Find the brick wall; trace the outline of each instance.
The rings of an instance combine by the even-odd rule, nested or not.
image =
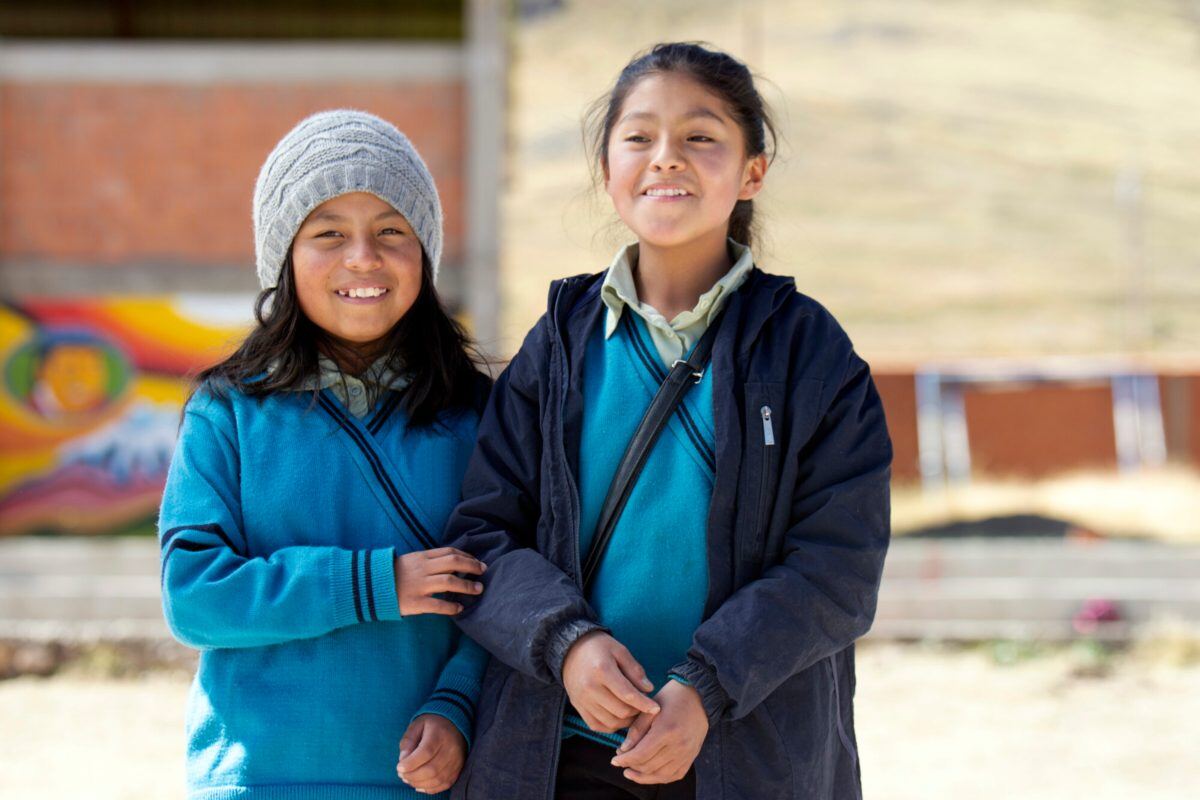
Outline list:
[[[131,264],[252,264],[251,195],[259,166],[280,136],[305,115],[326,108],[344,106],[368,110],[393,122],[413,140],[435,177],[446,213],[446,263],[463,259],[465,149],[464,92],[459,79],[444,79],[420,83],[183,85],[0,82],[0,261],[81,264],[117,268]]]

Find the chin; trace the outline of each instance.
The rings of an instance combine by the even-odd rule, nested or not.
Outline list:
[[[686,244],[695,238],[690,232],[671,230],[654,229],[656,230],[633,230],[640,243],[657,248],[669,248],[676,247]]]

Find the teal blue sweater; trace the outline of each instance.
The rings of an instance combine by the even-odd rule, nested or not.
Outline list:
[[[485,653],[458,633],[449,617],[428,615],[400,618],[394,580],[393,555],[438,546],[444,522],[459,497],[461,478],[474,442],[477,419],[470,413],[448,416],[431,428],[409,428],[393,393],[386,393],[375,413],[358,420],[326,388],[315,405],[310,392],[279,393],[259,401],[232,390],[226,399],[200,392],[188,403],[164,494],[160,522],[163,608],[169,626],[179,640],[202,651],[187,710],[187,779],[190,798],[382,799],[423,797],[401,782],[395,772],[399,741],[414,716],[431,712],[448,718],[469,740]]]
[[[690,390],[654,446],[615,529],[587,597],[601,621],[644,667],[657,692],[668,679],[667,671],[683,660],[702,617],[708,586],[706,525],[715,471],[711,371],[706,371],[702,382]],[[603,502],[625,449],[667,372],[639,315],[624,312],[611,338],[598,326],[589,340],[584,362],[583,407],[579,486],[581,499],[580,554],[588,553]],[[567,713],[563,735],[579,733],[601,742],[616,743],[623,737],[590,731],[577,715]]]

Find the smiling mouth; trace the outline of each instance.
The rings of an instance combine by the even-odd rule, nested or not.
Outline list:
[[[643,195],[650,197],[675,197],[690,196],[690,193],[681,188],[674,187],[668,188],[650,188],[644,191]]]
[[[382,287],[365,287],[361,288],[341,289],[335,290],[336,294],[342,297],[355,298],[375,298],[386,294],[389,290]]]

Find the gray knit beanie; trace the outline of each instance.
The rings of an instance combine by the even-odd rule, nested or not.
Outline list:
[[[405,217],[416,233],[436,279],[442,251],[443,235],[442,210],[432,176],[408,138],[391,124],[374,115],[361,111],[341,109],[321,112],[304,119],[280,140],[261,168],[254,191],[253,208],[257,274],[263,289],[277,286],[285,257],[301,224],[318,205],[334,197],[353,192],[370,192],[388,203]]]

